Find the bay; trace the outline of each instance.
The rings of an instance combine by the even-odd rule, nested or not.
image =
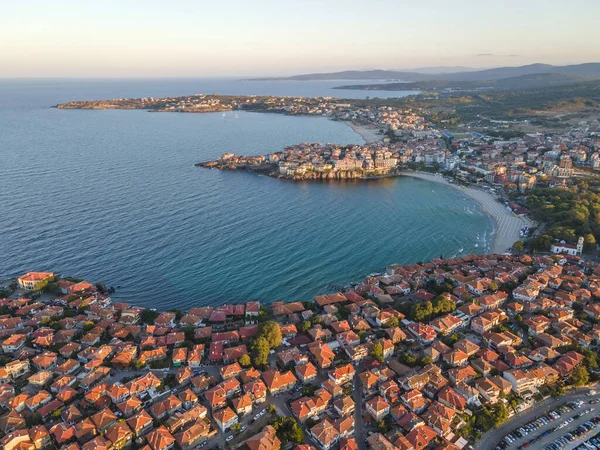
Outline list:
[[[409,263],[437,257],[484,252],[491,241],[492,222],[474,202],[453,189],[407,177],[364,182],[292,183],[250,174],[196,168],[193,163],[218,157],[221,153],[262,154],[281,150],[284,146],[301,142],[363,143],[363,139],[344,124],[323,118],[240,112],[201,114],[150,113],[143,111],[87,111],[50,109],[51,105],[71,100],[212,93],[324,96],[339,82],[242,82],[234,80],[173,79],[169,80],[0,80],[0,279],[31,270],[49,270],[119,287],[114,298],[143,306],[164,309],[228,303],[256,299],[267,303],[280,300],[306,300],[358,279],[391,263]],[[365,95],[359,91],[349,91],[348,95]]]

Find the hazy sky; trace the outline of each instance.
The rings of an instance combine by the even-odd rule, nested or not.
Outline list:
[[[139,0],[38,0],[0,0],[0,77],[209,76],[270,75],[367,68],[404,69],[429,66],[455,66],[488,67],[538,62],[561,64],[600,61],[600,0],[436,0],[356,0],[276,0]]]

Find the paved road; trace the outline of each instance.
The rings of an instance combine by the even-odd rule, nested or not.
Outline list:
[[[498,444],[506,435],[525,424],[536,419],[542,415],[556,408],[562,404],[577,400],[582,400],[586,401],[590,399],[587,395],[590,389],[597,389],[597,385],[590,388],[583,388],[572,391],[567,394],[562,396],[557,399],[549,398],[537,404],[534,408],[530,408],[521,413],[515,415],[509,419],[506,423],[495,429],[493,429],[483,435],[481,439],[476,443],[475,448],[488,449],[494,449]]]
[[[362,390],[360,385],[359,378],[358,374],[356,374],[353,381],[353,399],[355,403],[354,422],[355,420],[355,436],[358,447],[358,450],[366,450],[366,447],[364,435],[364,422],[362,419],[362,405],[363,401]]]

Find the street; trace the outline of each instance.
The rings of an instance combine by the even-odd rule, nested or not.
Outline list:
[[[358,375],[354,377],[353,384],[353,399],[355,403],[354,422],[355,420],[355,433],[356,441],[358,446],[358,450],[366,450],[366,447],[364,435],[364,422],[362,419],[362,399],[363,401],[362,391]]]

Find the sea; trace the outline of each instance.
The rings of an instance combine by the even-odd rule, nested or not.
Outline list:
[[[330,89],[340,81],[241,81],[234,79],[0,79],[0,281],[30,271],[50,271],[115,287],[114,300],[162,310],[259,300],[263,302],[309,300],[314,296],[335,291],[395,263],[409,263],[488,251],[492,241],[493,222],[472,199],[449,187],[410,177],[365,181],[289,182],[249,173],[220,171],[195,167],[194,163],[214,159],[226,152],[254,155],[278,151],[289,145],[303,142],[364,143],[363,139],[344,123],[323,118],[244,112],[195,114],[108,110],[104,111],[60,110],[51,106],[72,100],[195,94],[199,93],[352,97],[403,96],[413,92],[343,91]]]

